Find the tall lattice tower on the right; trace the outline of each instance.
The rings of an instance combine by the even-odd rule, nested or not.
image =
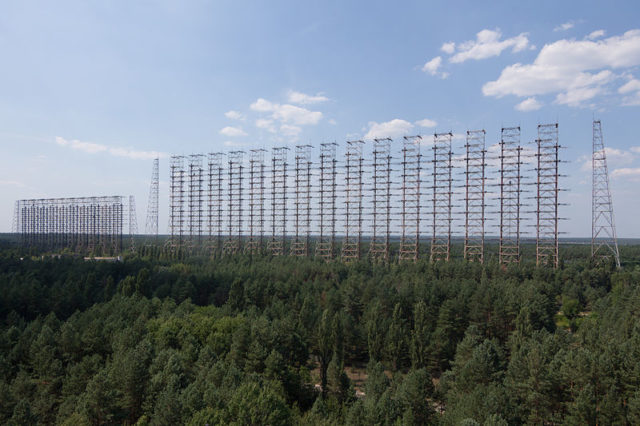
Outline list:
[[[602,128],[600,120],[593,120],[593,127],[592,181],[592,228],[591,255],[594,262],[608,261],[613,256],[617,267],[620,268],[620,260],[615,225],[613,208],[611,194],[609,186],[609,178],[602,132]]]

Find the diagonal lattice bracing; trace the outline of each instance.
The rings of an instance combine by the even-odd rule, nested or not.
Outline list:
[[[363,148],[364,142],[361,140],[347,142],[346,164],[345,171],[345,233],[342,245],[341,258],[346,261],[359,259],[361,251],[362,225],[363,201]]]
[[[609,184],[608,170],[601,123],[599,120],[594,120],[593,125],[592,183],[592,234],[591,251],[592,260],[597,263],[606,262],[613,258],[618,268],[620,267],[620,261],[611,194]]]
[[[264,231],[264,216],[265,210],[264,206],[265,172],[265,168],[264,157],[266,150],[262,149],[254,149],[250,151],[249,168],[249,219],[248,217],[249,232],[248,239],[244,249],[246,253],[255,254],[261,251],[263,247]]]
[[[371,202],[371,238],[369,248],[369,256],[375,261],[389,262],[391,214],[391,138],[384,138],[382,139],[374,139],[373,152],[372,175]]]
[[[485,197],[485,186],[486,180],[485,171],[486,163],[485,136],[486,132],[483,130],[477,130],[473,131],[467,131],[467,135],[465,147],[466,151],[465,162],[465,226],[464,257],[467,261],[484,262]]]
[[[419,252],[420,222],[420,179],[421,168],[420,161],[421,157],[420,150],[420,146],[423,139],[419,136],[406,136],[403,140],[402,159],[402,191],[401,232],[401,238],[399,250],[399,260],[417,261]]]
[[[311,145],[297,145],[295,153],[295,192],[294,215],[294,236],[291,245],[290,251],[293,256],[304,257],[309,256],[311,220],[311,163],[310,159]]]
[[[227,233],[223,247],[224,254],[235,254],[240,252],[242,241],[243,205],[243,173],[244,169],[243,164],[244,151],[233,151],[228,153],[227,158],[228,159],[227,178],[228,189],[227,196],[228,221],[227,226]]]
[[[559,219],[558,215],[559,175],[558,170],[559,162],[558,123],[538,125],[537,151],[536,155],[537,165],[536,169],[537,175],[536,190],[536,262],[538,266],[548,265],[557,268],[559,263],[558,228]]]
[[[271,219],[272,223],[271,230],[271,238],[268,244],[268,251],[275,256],[281,256],[285,254],[286,236],[287,206],[287,147],[278,147],[273,149],[272,153],[271,184]]]
[[[438,261],[443,260],[447,262],[450,258],[451,236],[452,208],[452,157],[451,142],[453,135],[450,131],[449,133],[434,134],[433,155],[433,184],[432,188],[433,192],[432,205],[432,231],[431,252],[430,257],[431,261]]]
[[[337,167],[336,152],[337,143],[325,143],[321,145],[320,164],[319,195],[319,238],[316,244],[315,255],[326,260],[333,259],[335,251],[336,197],[336,171]]]
[[[499,262],[504,266],[520,262],[520,225],[521,219],[520,215],[521,203],[521,164],[520,127],[512,127],[510,128],[502,128],[500,145],[501,149],[500,154],[500,225]]]

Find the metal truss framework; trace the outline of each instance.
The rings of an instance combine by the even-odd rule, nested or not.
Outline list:
[[[208,196],[207,217],[208,239],[209,250],[215,250],[219,252],[222,248],[223,228],[223,213],[224,193],[223,188],[224,178],[223,153],[208,153]]]
[[[223,249],[224,253],[229,254],[235,254],[241,251],[242,238],[243,206],[243,161],[244,151],[233,151],[228,153],[228,166],[227,170],[228,176],[227,209],[228,215],[228,232],[225,239]]]
[[[592,185],[592,227],[591,256],[593,261],[597,263],[608,262],[613,258],[617,267],[620,268],[620,259],[615,224],[614,214],[609,182],[609,177],[602,131],[602,126],[600,120],[593,120]]]
[[[128,219],[127,223],[129,232],[129,246],[132,251],[135,251],[135,245],[134,236],[138,234],[137,217],[135,198],[132,194],[128,198],[128,204],[127,208],[128,212]]]
[[[272,165],[271,172],[272,176],[271,183],[271,205],[272,209],[271,213],[272,227],[271,239],[268,244],[268,251],[275,256],[281,256],[285,254],[286,238],[287,206],[287,152],[289,148],[285,147],[275,147],[272,152]]]
[[[485,196],[485,187],[486,179],[485,175],[486,161],[485,137],[486,133],[483,129],[473,131],[467,131],[466,143],[465,169],[465,224],[464,257],[467,261],[471,261],[483,263],[484,259]]]
[[[419,252],[420,222],[420,184],[421,162],[420,145],[423,139],[419,136],[407,136],[403,138],[402,185],[401,238],[399,252],[399,260],[417,261]]]
[[[388,262],[390,255],[391,199],[391,138],[384,138],[382,139],[374,139],[372,171],[371,219],[371,238],[369,248],[369,255],[373,260]]]
[[[500,158],[500,230],[499,253],[499,261],[503,266],[520,262],[520,226],[521,218],[520,214],[521,206],[521,164],[520,127],[512,127],[510,128],[502,128],[500,145],[501,149]]]
[[[537,161],[536,206],[536,262],[538,266],[547,265],[557,268],[559,264],[558,228],[559,218],[558,214],[559,200],[559,154],[558,123],[538,125],[537,151],[536,156]]]
[[[172,156],[170,159],[170,211],[169,218],[170,238],[168,242],[171,247],[177,248],[182,246],[184,234],[185,208],[185,181],[184,156]]]
[[[433,220],[432,224],[431,261],[450,260],[452,209],[452,158],[451,141],[454,134],[450,133],[434,134],[433,155],[433,196],[432,200],[433,206],[432,214]]]
[[[295,197],[294,220],[294,236],[291,245],[290,251],[292,255],[300,257],[309,256],[311,223],[311,163],[310,159],[311,145],[297,145],[295,153]]]
[[[363,149],[364,141],[360,140],[347,142],[346,162],[345,173],[345,233],[342,244],[341,253],[342,259],[347,261],[359,259],[361,251],[362,225],[363,215],[363,204],[362,200],[363,192]]]
[[[322,143],[320,150],[320,159],[319,196],[319,238],[316,244],[315,256],[326,260],[333,259],[335,251],[336,211],[336,166],[337,166],[336,153],[337,143]]]
[[[263,246],[264,232],[264,217],[265,207],[264,209],[265,172],[264,155],[267,150],[261,149],[255,149],[250,151],[249,168],[249,234],[247,242],[245,246],[245,252],[253,254],[260,252]]]
[[[126,218],[124,214],[125,205],[123,196],[109,196],[105,197],[94,197],[20,200],[16,204],[16,229],[23,245],[44,250],[52,250],[66,248],[81,252],[108,254],[115,254],[122,250],[123,240],[123,230]],[[136,230],[129,219],[130,232]],[[133,211],[135,216],[135,206]]]
[[[159,207],[159,158],[155,158],[153,162],[151,181],[148,201],[147,212],[145,227],[145,234],[154,236],[157,240],[159,229],[158,225]]]
[[[188,156],[188,223],[189,246],[193,249],[201,248],[203,231],[202,233],[203,218],[204,174],[203,163],[204,155],[198,154]]]
[[[396,259],[403,261],[414,261],[419,258],[420,226],[425,207],[421,205],[424,189],[420,136],[404,137],[402,146],[396,149],[402,158],[393,163],[392,140],[388,138],[373,140],[371,161],[365,161],[366,142],[353,140],[347,143],[344,164],[338,162],[335,143],[321,144],[319,163],[311,162],[311,145],[297,145],[295,152],[295,173],[289,171],[286,148],[274,148],[270,175],[266,176],[265,150],[252,150],[247,163],[249,175],[245,177],[243,151],[208,154],[207,177],[202,166],[203,155],[171,157],[170,214],[171,244],[175,247],[190,247],[192,235],[198,242],[202,234],[202,214],[206,215],[209,238],[208,250],[213,254],[249,253],[266,251],[275,255],[314,256],[330,260],[337,255],[346,261],[362,257],[364,236],[371,236],[367,255],[374,261],[391,262],[391,231],[400,236]],[[500,237],[499,260],[502,265],[519,262],[520,256],[521,196],[522,190],[520,128],[502,128],[499,154],[500,180]],[[557,182],[559,165],[557,128],[555,124],[539,126],[537,163],[538,265],[557,265],[558,246]],[[431,261],[450,260],[453,210],[453,153],[451,148],[453,133],[434,134],[432,164],[427,213],[431,221],[430,256]],[[464,205],[464,258],[470,261],[485,262],[486,164],[485,131],[467,131],[465,164]],[[594,252],[596,256],[604,251],[596,246],[602,239],[594,224]],[[597,163],[604,153],[601,147],[594,150],[594,170],[598,173]],[[341,230],[344,222],[344,235],[340,248],[336,239],[337,225]],[[594,206],[594,221],[610,210],[608,204],[600,216],[596,216],[597,202]],[[597,144],[598,134],[594,123],[594,148]],[[311,246],[312,231],[315,242],[315,247]],[[249,234],[243,242],[243,233]],[[290,205],[289,197],[296,201]],[[269,194],[264,193],[269,184]]]

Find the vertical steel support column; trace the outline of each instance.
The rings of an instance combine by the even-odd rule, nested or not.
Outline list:
[[[311,176],[310,145],[297,145],[295,155],[295,192],[294,237],[291,244],[291,252],[292,256],[305,257],[309,256],[311,216]]]
[[[374,139],[372,173],[372,209],[371,213],[372,221],[372,234],[369,249],[369,255],[375,261],[389,262],[389,248],[391,213],[391,181],[390,177],[391,167],[391,154],[390,150],[391,138],[385,138],[383,139]]]
[[[399,260],[404,261],[417,261],[419,253],[420,215],[420,184],[421,162],[420,145],[422,141],[421,136],[405,136],[403,140],[402,183],[401,239],[399,251]]]
[[[486,153],[485,146],[485,137],[486,133],[484,130],[467,131],[465,166],[465,228],[464,257],[466,261],[484,263],[484,234],[485,216],[485,185],[486,181],[485,174],[486,163],[485,158]]]
[[[499,261],[504,266],[520,262],[520,233],[521,183],[521,165],[520,126],[511,128],[503,128],[501,132],[501,153],[500,158],[501,162],[500,175],[500,234]]]
[[[184,215],[185,211],[184,206],[184,156],[172,156],[170,159],[170,235],[169,245],[175,250],[180,248],[183,244],[184,222]]]
[[[363,149],[364,141],[361,140],[347,141],[345,189],[345,233],[342,245],[342,251],[341,256],[343,260],[348,261],[360,259],[361,251],[363,199]]]
[[[271,239],[268,245],[268,251],[275,256],[281,256],[285,254],[286,238],[287,198],[287,147],[278,147],[273,149],[272,154],[272,174],[271,185],[272,183],[271,199],[272,215],[271,213],[272,225],[272,232]]]
[[[262,249],[264,230],[264,181],[265,177],[264,172],[265,168],[264,157],[266,150],[262,149],[254,149],[250,151],[249,184],[249,237],[244,251],[251,254],[259,253]]]
[[[157,242],[158,234],[159,199],[159,158],[155,158],[153,162],[152,174],[150,188],[148,201],[147,212],[145,227],[145,234],[153,236]]]
[[[452,211],[452,158],[451,141],[454,134],[450,133],[434,134],[433,157],[433,197],[432,199],[433,207],[432,238],[430,256],[430,260],[433,262],[441,260],[448,261],[450,257],[451,233]]]
[[[559,174],[558,172],[559,160],[558,123],[538,125],[537,151],[536,155],[537,163],[536,170],[537,174],[536,213],[536,262],[538,266],[547,265],[557,268],[559,264],[558,239]]]
[[[241,248],[242,230],[243,206],[243,192],[242,188],[243,172],[243,151],[233,151],[228,153],[228,233],[227,238],[224,244],[224,252],[227,254],[238,254]]]
[[[223,153],[208,153],[208,222],[209,250],[213,253],[219,254],[222,250],[223,232],[223,206],[225,202],[223,187],[224,179]]]
[[[319,208],[320,230],[319,240],[316,245],[315,255],[326,260],[332,259],[334,255],[335,247],[336,194],[336,143],[321,143],[319,192],[320,196]]]

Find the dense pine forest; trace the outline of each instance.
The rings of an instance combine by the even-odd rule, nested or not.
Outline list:
[[[27,254],[6,243],[0,251],[0,424],[130,425],[299,424],[497,425],[518,424],[640,424],[640,285],[640,246],[622,246],[623,268],[617,271],[612,265],[590,266],[585,246],[564,246],[562,266],[556,270],[525,262],[505,270],[491,260],[486,266],[461,261],[375,264],[365,261],[349,264],[308,259],[239,256],[217,259],[194,256],[171,259],[159,248],[142,248],[117,262],[87,261],[80,257]]]

